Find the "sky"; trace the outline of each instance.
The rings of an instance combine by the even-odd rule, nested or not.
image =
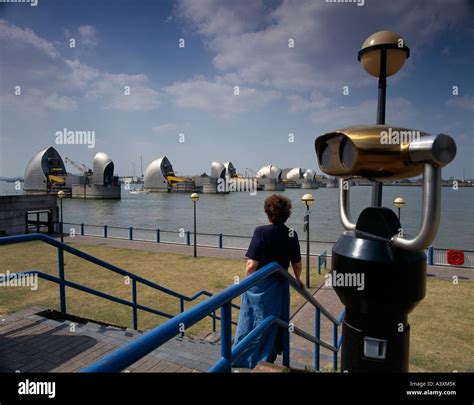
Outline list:
[[[357,54],[366,37],[379,30],[393,30],[403,37],[411,53],[401,71],[388,79],[386,124],[451,135],[457,143],[458,154],[454,162],[444,169],[443,177],[474,178],[474,145],[473,136],[474,88],[473,71],[474,5],[467,0],[367,0],[357,3],[335,3],[322,0],[185,0],[172,2],[157,0],[38,0],[37,6],[27,3],[0,3],[0,176],[22,176],[29,161],[37,151],[53,145],[61,155],[90,167],[96,152],[107,152],[121,175],[140,174],[140,155],[144,166],[166,154],[178,174],[209,173],[212,160],[231,161],[240,173],[267,165],[310,168],[319,172],[314,149],[314,139],[322,133],[352,125],[376,123],[377,79],[368,75],[357,60]],[[96,145],[57,145],[57,131],[94,131]],[[68,164],[68,171],[78,172]]]

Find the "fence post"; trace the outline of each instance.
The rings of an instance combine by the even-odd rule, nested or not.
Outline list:
[[[157,229],[156,232],[156,242],[159,243],[160,243],[160,229]]]
[[[315,338],[319,340],[320,338],[320,309],[317,307],[315,307]],[[320,369],[320,345],[319,343],[315,343],[314,362],[315,369],[318,370]]]
[[[108,236],[108,232],[107,225],[104,225],[104,238],[107,238]]]
[[[187,245],[190,245],[191,244],[190,235],[190,231],[186,231],[186,241]]]
[[[433,246],[429,246],[428,249],[428,265],[433,265],[434,259],[434,248]]]
[[[133,317],[133,328],[134,330],[138,330],[138,322],[137,303],[137,291],[136,280],[134,277],[132,280],[132,291],[133,309],[133,313],[132,311]]]
[[[223,235],[221,232],[218,236],[218,240],[219,248],[222,249],[223,247]]]
[[[283,333],[282,350],[282,364],[286,367],[290,367],[290,338],[289,333],[290,333],[288,328],[286,328]],[[285,278],[284,282],[283,297],[283,301],[282,305],[283,309],[282,320],[285,324],[289,324],[289,311],[290,301],[289,282]]]
[[[65,314],[66,312],[66,296],[65,287],[64,280],[65,282],[64,265],[64,252],[62,247],[58,247],[58,270],[60,281],[59,287],[60,301],[60,312]]]
[[[84,236],[84,223],[81,223],[80,225],[81,229],[80,233],[81,231],[81,236]]]
[[[221,308],[221,356],[226,362],[223,372],[230,372],[231,370],[232,360],[231,355],[232,357],[232,334],[231,311],[231,302],[226,302]]]
[[[321,255],[318,255],[318,273],[320,276],[321,272]]]
[[[338,326],[335,322],[333,325],[333,345],[336,350],[333,353],[333,367],[334,371],[337,371],[338,367],[338,352],[337,348],[338,344]]]
[[[133,227],[129,227],[129,240],[133,240]]]
[[[184,300],[181,296],[180,301],[180,313],[183,313],[184,311]],[[184,337],[184,332],[181,332],[181,337]]]

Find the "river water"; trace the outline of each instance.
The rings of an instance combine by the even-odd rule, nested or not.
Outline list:
[[[69,199],[64,200],[64,216],[66,222],[154,229],[158,228],[171,231],[191,230],[193,225],[193,211],[192,202],[187,194],[171,193],[154,193],[138,195],[129,194],[126,190],[122,190],[122,200],[91,200]],[[223,195],[201,194],[197,206],[197,224],[199,232],[251,236],[255,226],[266,223],[266,217],[263,211],[263,201],[271,192],[260,191],[254,196],[242,192]],[[439,248],[444,248],[474,250],[474,188],[460,188],[456,190],[449,188],[442,188],[442,212],[440,229],[433,245]],[[293,201],[293,212],[287,224],[299,233],[300,238],[303,238],[303,220],[305,207],[300,200],[301,196],[307,192],[312,193],[315,199],[310,215],[311,240],[328,241],[335,241],[342,231],[338,216],[338,189],[330,188],[322,188],[313,190],[289,189],[281,193]],[[397,187],[390,186],[383,189],[383,205],[392,209],[394,197],[402,196],[407,202],[401,213],[401,221],[405,234],[414,234],[420,224],[421,200],[422,187]],[[370,204],[371,188],[366,186],[351,187],[351,210],[356,219],[361,210]],[[14,183],[0,182],[0,194],[15,194]],[[127,236],[127,231],[123,230],[120,236]]]

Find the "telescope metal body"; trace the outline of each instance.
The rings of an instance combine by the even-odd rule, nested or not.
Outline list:
[[[423,203],[420,229],[414,238],[406,238],[397,234],[391,238],[395,246],[412,251],[422,250],[428,247],[435,237],[439,226],[441,203],[441,168],[450,163],[456,155],[456,144],[450,136],[443,134],[434,136],[424,132],[411,129],[378,125],[360,125],[323,134],[316,139],[315,146],[320,168],[326,174],[339,177],[339,212],[341,223],[346,230],[354,230],[356,226],[350,215],[350,192],[347,180],[354,177],[364,177],[372,180],[385,181],[409,178],[423,174]]]
[[[409,345],[410,327],[407,314],[424,298],[426,290],[426,256],[424,251],[434,239],[439,228],[441,205],[441,168],[450,163],[456,155],[456,146],[453,138],[443,134],[434,136],[420,131],[382,125],[360,125],[323,134],[315,140],[315,148],[321,170],[328,175],[337,176],[339,180],[339,216],[345,230],[332,248],[332,258],[331,271],[353,280],[365,280],[362,288],[351,285],[335,285],[334,289],[346,308],[346,315],[343,323],[341,365],[343,370],[351,372],[407,372],[409,363]],[[423,174],[423,191],[420,228],[415,236],[403,235],[399,219],[391,209],[375,206],[364,209],[356,222],[352,219],[350,211],[350,191],[349,182],[351,178],[362,177],[379,182],[409,178]]]

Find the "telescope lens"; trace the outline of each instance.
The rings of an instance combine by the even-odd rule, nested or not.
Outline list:
[[[327,169],[330,167],[331,157],[331,153],[329,145],[325,142],[323,149],[321,153],[321,157],[320,159],[321,165],[323,169]]]
[[[355,153],[355,149],[353,143],[348,138],[344,137],[341,142],[340,147],[340,160],[343,166],[348,169],[352,168],[353,162],[354,164]]]

